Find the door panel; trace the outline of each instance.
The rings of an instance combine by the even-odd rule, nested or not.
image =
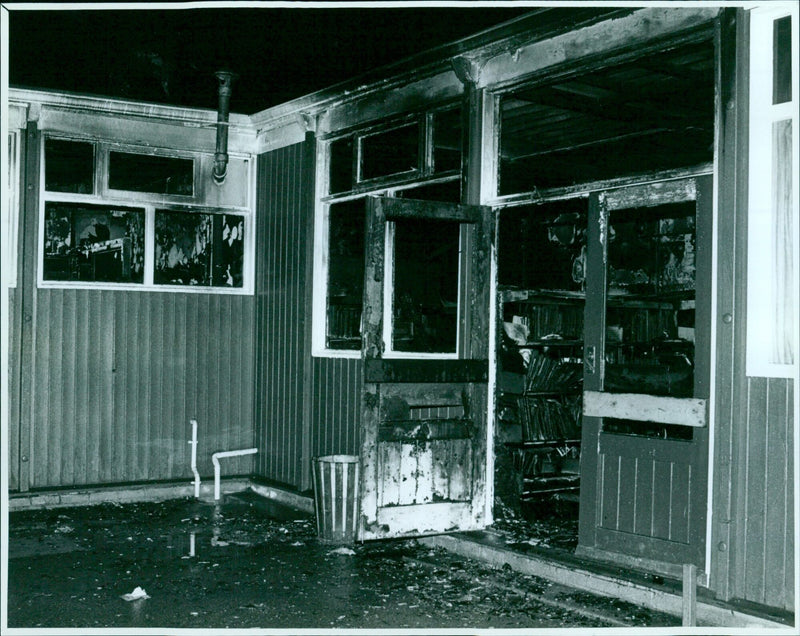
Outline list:
[[[484,524],[486,483],[489,279],[491,251],[491,214],[488,208],[380,197],[369,200],[367,218],[364,307],[362,323],[364,367],[361,420],[362,433],[361,540],[480,528]],[[454,224],[461,248],[456,250],[457,280],[450,275],[445,280],[456,281],[457,300],[441,292],[441,303],[436,302],[440,289],[430,289],[430,281],[437,280],[434,271],[419,273],[404,279],[405,290],[418,278],[420,286],[409,295],[426,300],[416,304],[417,312],[397,312],[393,262],[394,238],[411,237],[407,231],[397,232],[397,225],[411,219],[418,230],[425,219]],[[450,316],[439,325],[455,320],[459,331],[453,331],[452,351],[434,355],[418,335],[435,320],[439,307]],[[431,263],[442,264],[441,255],[433,255]],[[427,252],[418,249],[415,258],[424,258]],[[434,350],[441,351],[443,339],[439,338]]]
[[[597,557],[611,552],[632,559],[648,559],[649,567],[675,574],[677,564],[694,563],[703,569],[707,486],[710,280],[711,177],[700,177],[672,190],[680,195],[666,202],[656,197],[650,203],[646,195],[629,197],[640,204],[635,208],[617,207],[617,201],[628,201],[627,197],[599,194],[591,197],[587,249],[587,282],[582,475],[579,552]]]

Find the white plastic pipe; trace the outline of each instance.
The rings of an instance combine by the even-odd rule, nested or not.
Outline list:
[[[229,457],[253,454],[257,453],[258,448],[248,448],[250,449],[245,449],[217,452],[212,455],[212,460],[214,467],[214,477],[215,481],[214,490],[214,496],[215,500],[220,500],[220,468],[219,459]]]
[[[198,424],[196,420],[192,419],[190,421],[192,425],[192,440],[187,443],[192,444],[191,463],[191,469],[194,475],[194,494],[195,498],[199,498],[200,494],[200,476],[197,467],[197,434]]]

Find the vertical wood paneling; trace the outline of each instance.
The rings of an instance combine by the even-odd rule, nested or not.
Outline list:
[[[188,418],[196,417],[200,423],[199,468],[203,475],[212,475],[211,452],[251,446],[253,438],[252,399],[253,331],[252,298],[240,296],[206,295],[171,293],[47,289],[37,291],[36,357],[34,361],[32,453],[32,487],[37,488],[184,478],[191,478],[187,449]],[[226,474],[251,474],[252,458],[246,457],[227,463]]]
[[[302,475],[305,395],[311,381],[304,373],[307,351],[305,337],[306,315],[305,300],[306,272],[306,241],[313,239],[306,236],[309,212],[307,188],[314,185],[305,165],[304,144],[298,144],[265,154],[259,158],[258,194],[257,271],[256,283],[257,289],[256,314],[257,327],[256,406],[256,444],[263,447],[256,461],[258,475],[295,487],[300,487]]]
[[[359,413],[360,388],[363,362],[359,359],[333,358],[318,358],[314,360],[313,410],[314,416],[312,422],[312,451],[314,455],[335,454],[358,454],[360,446]]]
[[[766,529],[764,523],[765,501],[766,447],[765,424],[769,419],[767,408],[767,393],[768,379],[756,379],[749,381],[748,396],[748,417],[747,421],[745,477],[748,485],[745,498],[744,537],[745,594],[747,599],[761,599],[764,594],[764,546]]]
[[[653,491],[653,501],[652,505],[653,515],[653,524],[652,535],[657,538],[669,539],[669,528],[670,504],[673,494],[672,471],[672,465],[670,462],[654,461],[653,466],[654,482],[656,487]]]
[[[747,600],[793,610],[794,604],[794,571],[792,501],[794,484],[793,439],[793,388],[790,380],[761,378],[748,378],[746,427],[743,436],[745,464],[744,468],[745,502],[741,513],[742,595]]]
[[[635,511],[633,530],[634,533],[651,536],[653,518],[652,499],[651,494],[655,488],[653,466],[652,462],[645,459],[636,458],[636,481],[634,487]]]
[[[637,478],[637,468],[638,458],[632,457],[620,457],[620,487],[618,507],[618,520],[617,529],[623,532],[633,532],[636,509],[636,500],[635,496],[638,489]]]

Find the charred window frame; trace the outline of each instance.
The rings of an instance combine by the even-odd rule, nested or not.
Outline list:
[[[234,204],[224,201],[231,191],[198,188],[200,168],[209,166],[214,157],[199,153],[146,149],[94,139],[49,135],[43,138],[42,184],[38,281],[40,287],[102,288],[244,294],[252,294],[254,235],[249,192],[233,194]],[[250,187],[252,178],[248,172],[250,164],[245,159],[233,186],[236,190]]]
[[[456,102],[431,108],[424,111],[357,129],[344,131],[322,138],[318,151],[319,184],[315,233],[313,352],[315,356],[340,357],[358,357],[361,346],[360,326],[363,301],[364,239],[366,196],[374,194],[459,203],[461,199],[462,133],[462,103]]]

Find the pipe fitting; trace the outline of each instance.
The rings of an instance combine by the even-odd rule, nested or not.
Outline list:
[[[258,448],[250,448],[245,449],[217,452],[212,455],[212,462],[214,466],[214,478],[215,482],[214,489],[214,497],[215,501],[220,499],[220,475],[221,469],[219,459],[229,457],[246,455],[250,454],[254,454],[258,452]]]
[[[232,92],[232,84],[237,75],[230,71],[222,70],[216,72],[215,76],[218,80],[218,109],[216,137],[216,148],[212,176],[215,184],[221,185],[224,181],[227,174],[228,158],[227,147],[228,141],[230,97]]]

